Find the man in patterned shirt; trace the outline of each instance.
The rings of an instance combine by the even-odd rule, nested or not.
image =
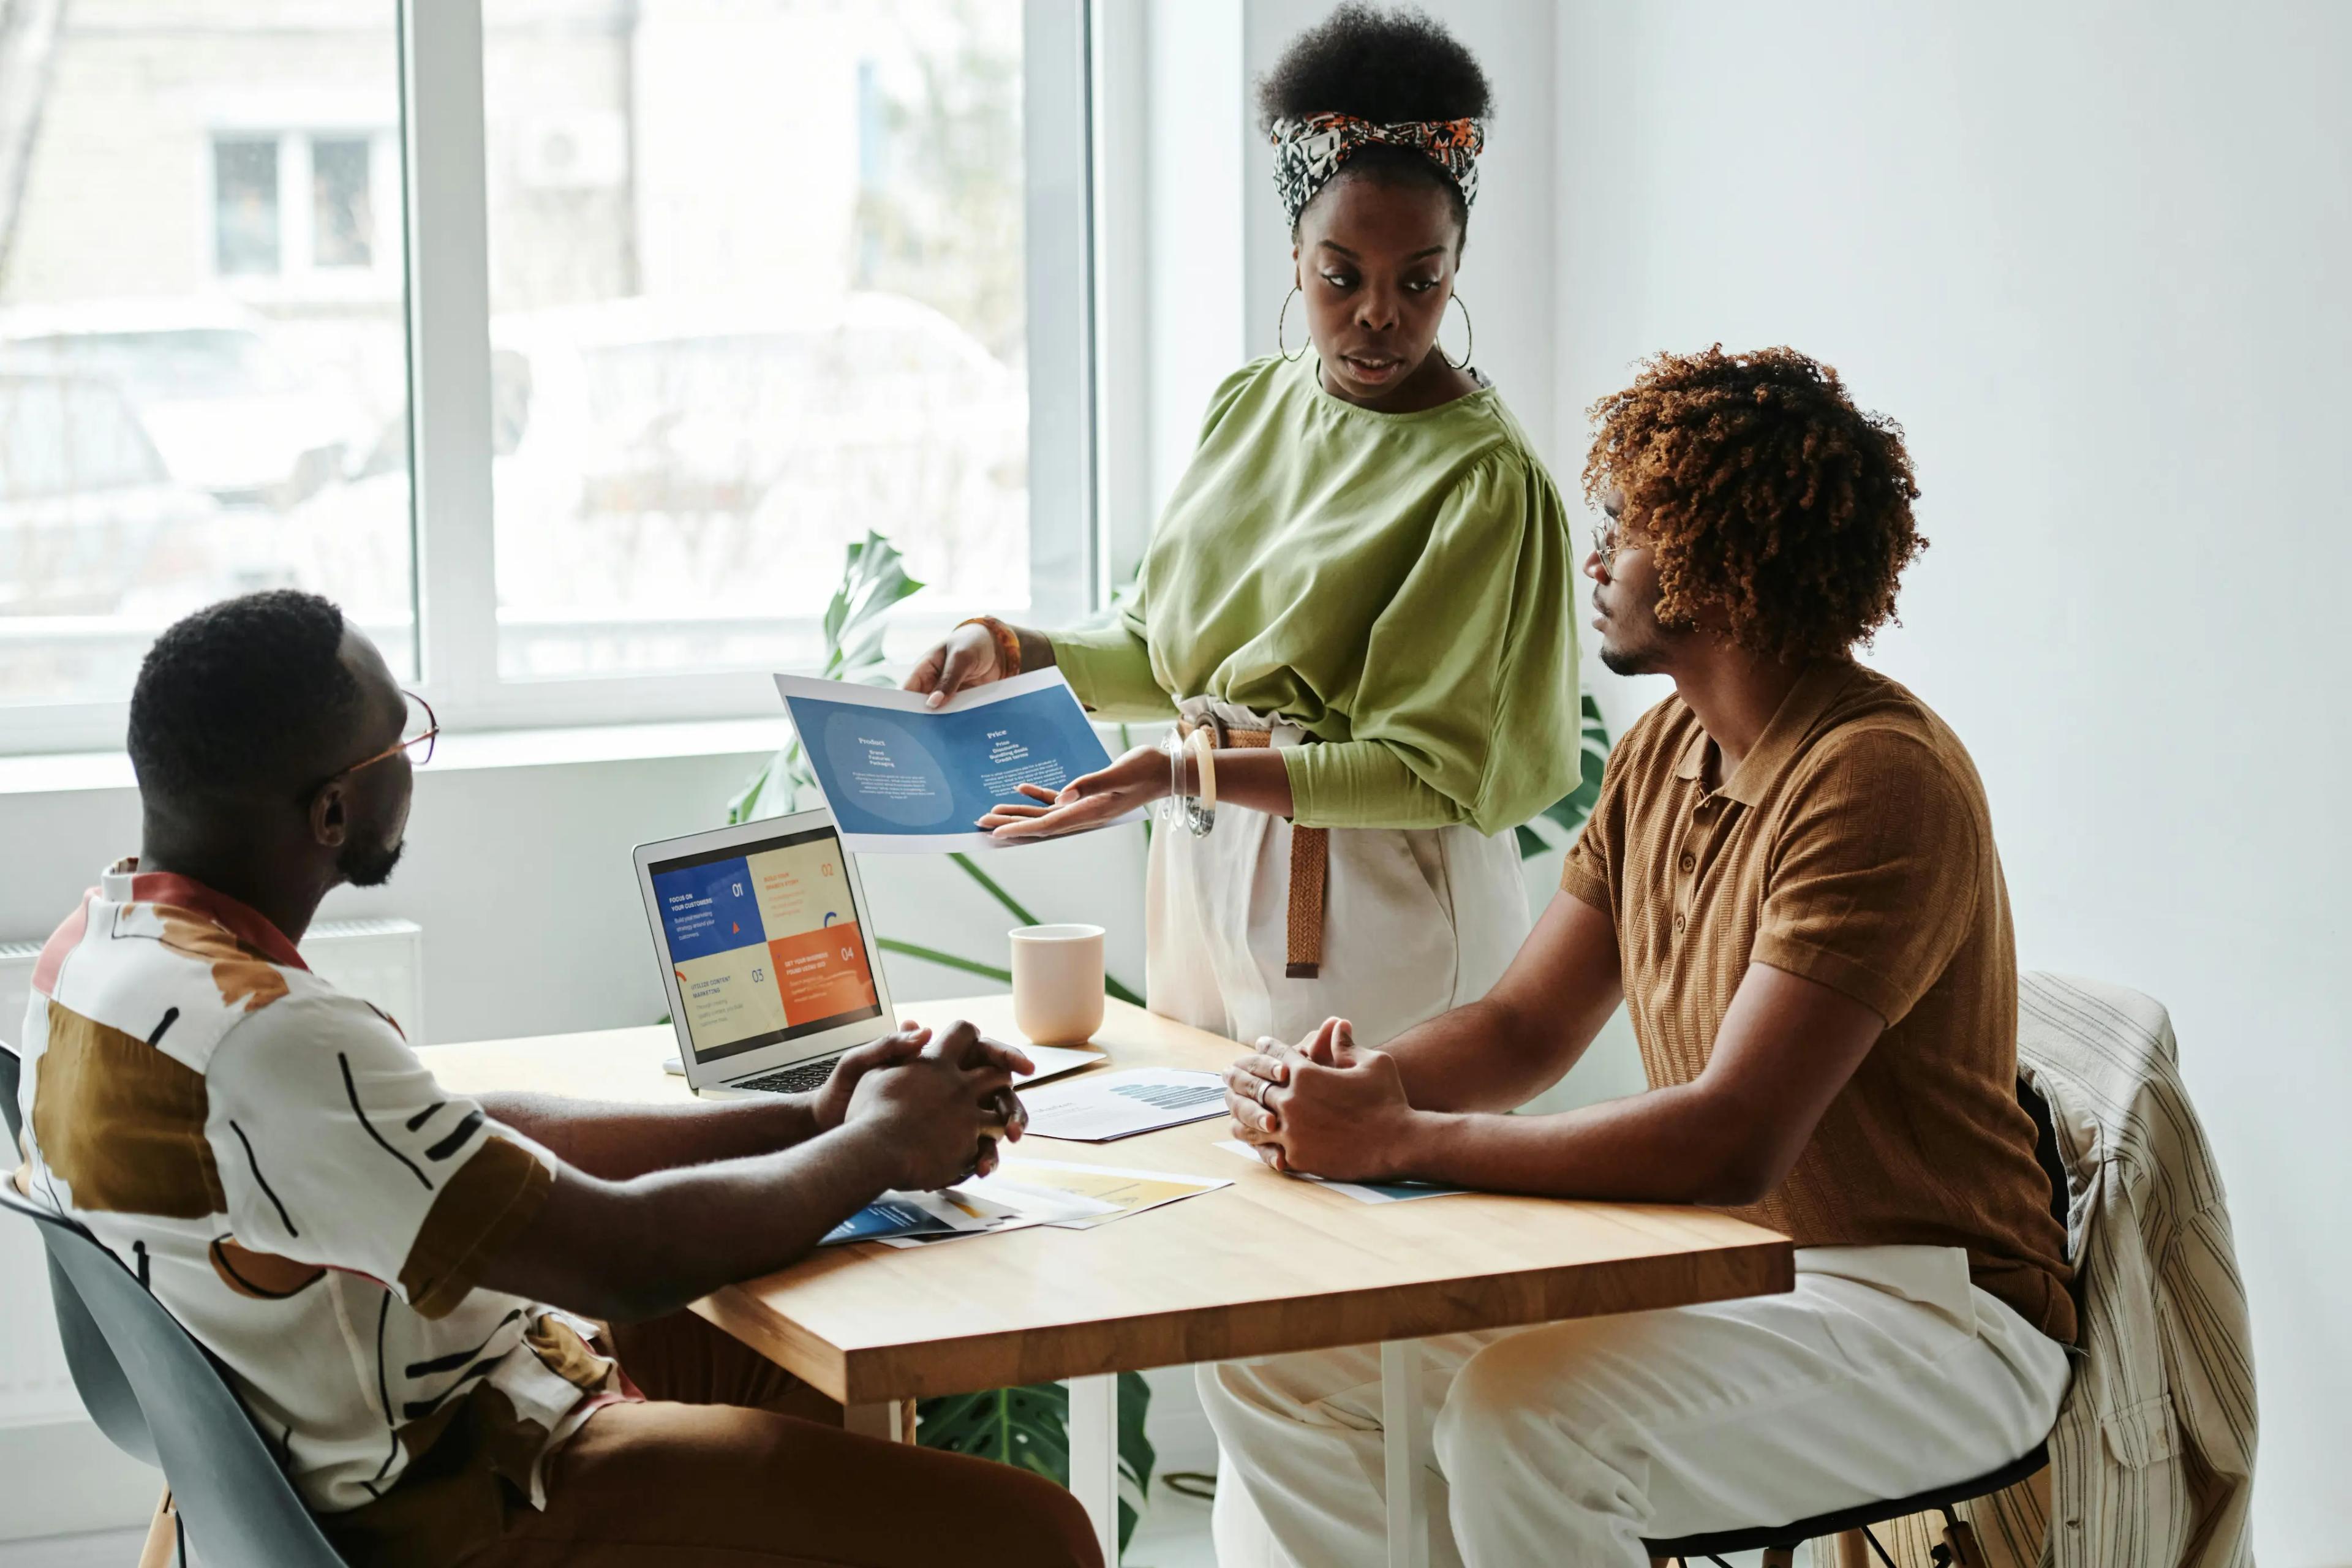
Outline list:
[[[1089,1528],[1066,1491],[1009,1468],[843,1432],[838,1409],[681,1309],[718,1287],[782,1268],[883,1189],[940,1187],[992,1161],[1020,1054],[960,1024],[938,1037],[915,1026],[851,1054],[814,1095],[664,1110],[443,1091],[387,1016],[310,974],[295,946],[331,888],[383,883],[399,858],[412,795],[412,757],[432,736],[430,714],[398,690],[376,648],[322,598],[280,591],[216,604],[170,628],[144,661],[131,706],[130,747],[142,793],[142,854],[112,868],[44,949],[26,1023],[23,1190],[87,1225],[217,1358],[341,1552],[356,1565],[767,1563],[1098,1563]]]

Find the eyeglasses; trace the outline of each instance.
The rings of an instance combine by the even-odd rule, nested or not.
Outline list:
[[[415,731],[394,745],[348,766],[322,781],[321,787],[404,752],[421,747],[422,751],[411,758],[411,766],[421,766],[430,763],[438,731],[437,721],[429,704],[418,694],[404,690],[403,694],[412,708],[408,727]],[[416,729],[415,712],[422,710],[422,729]]]
[[[1594,525],[1591,531],[1594,552],[1598,558],[1604,573],[1613,574],[1614,561],[1621,548],[1619,519],[1610,515],[1603,522]]]

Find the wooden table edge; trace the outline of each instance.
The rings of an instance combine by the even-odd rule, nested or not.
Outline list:
[[[1098,1349],[1105,1320],[961,1336],[938,1336],[916,1344],[843,1348],[827,1343],[767,1307],[748,1287],[730,1287],[694,1304],[696,1312],[845,1405],[924,1397],[1091,1375],[1664,1309],[1792,1290],[1793,1246],[1787,1238],[1769,1235],[1697,1250],[1562,1265],[1469,1281],[1444,1279],[1333,1293],[1308,1292],[1241,1305],[1139,1314],[1110,1320],[1131,1353],[1105,1357]],[[1472,1284],[1489,1289],[1498,1280],[1521,1300],[1506,1312],[1463,1300]],[[1328,1331],[1300,1331],[1295,1315],[1304,1307],[1332,1325]],[[1378,1304],[1379,1331],[1368,1337],[1353,1310]],[[952,1374],[935,1370],[941,1361],[956,1364]]]

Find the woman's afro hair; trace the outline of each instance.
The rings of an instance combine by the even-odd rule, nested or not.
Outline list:
[[[1276,121],[1336,111],[1377,123],[1488,118],[1492,112],[1492,87],[1474,56],[1440,24],[1417,9],[1384,10],[1351,0],[1296,38],[1259,85],[1260,124],[1269,135]],[[1432,184],[1448,193],[1458,231],[1466,229],[1467,204],[1454,181],[1438,164],[1412,149],[1377,145],[1360,150],[1342,171],[1342,175]]]
[[[1334,111],[1381,123],[1486,117],[1491,113],[1491,85],[1475,58],[1437,22],[1417,9],[1385,11],[1351,0],[1294,40],[1258,88],[1262,128],[1270,133],[1276,120]]]

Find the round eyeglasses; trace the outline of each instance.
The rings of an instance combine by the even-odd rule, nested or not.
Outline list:
[[[431,761],[438,731],[437,721],[430,705],[417,693],[403,690],[410,710],[408,720],[404,728],[406,737],[394,745],[338,771],[322,783],[320,787],[404,752],[412,752],[411,766],[423,766]]]

